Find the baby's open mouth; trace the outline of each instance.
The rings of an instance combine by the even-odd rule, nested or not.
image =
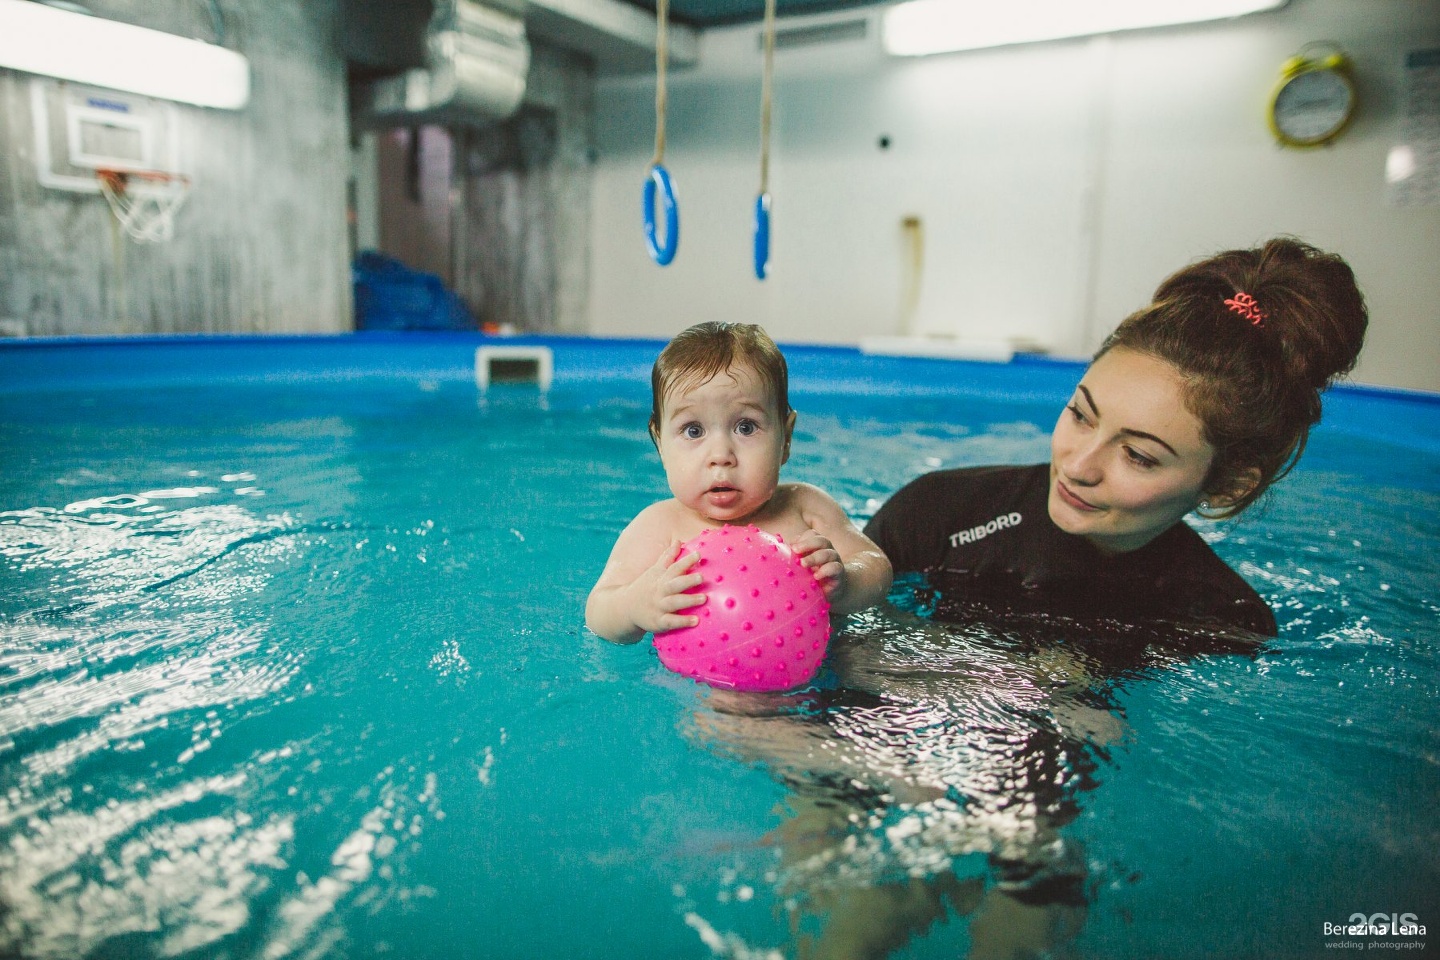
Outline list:
[[[705,496],[712,506],[720,508],[727,508],[733,506],[739,499],[742,493],[736,488],[723,484],[719,484],[707,489]]]

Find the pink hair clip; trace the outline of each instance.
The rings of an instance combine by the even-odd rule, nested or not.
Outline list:
[[[1260,309],[1255,298],[1246,293],[1237,291],[1234,297],[1224,301],[1225,305],[1232,311],[1247,319],[1255,326],[1261,326],[1268,315]]]

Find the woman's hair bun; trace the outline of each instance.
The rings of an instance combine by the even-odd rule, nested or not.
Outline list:
[[[1270,328],[1281,340],[1286,358],[1298,379],[1320,390],[1333,380],[1350,372],[1357,362],[1368,325],[1368,311],[1350,266],[1339,256],[1324,252],[1295,239],[1274,239],[1262,247],[1256,271],[1255,296],[1261,303],[1272,302]]]
[[[1203,289],[1221,305],[1238,293],[1246,293],[1264,315],[1256,333],[1276,340],[1290,382],[1319,391],[1354,368],[1369,324],[1366,306],[1350,266],[1340,257],[1291,237],[1274,238],[1258,248],[1224,252],[1186,268],[1165,281],[1156,292],[1157,301],[1181,294],[1197,295]]]

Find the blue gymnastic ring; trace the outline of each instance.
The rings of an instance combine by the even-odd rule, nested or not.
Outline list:
[[[771,198],[768,193],[761,193],[757,198],[755,208],[754,231],[754,269],[757,279],[764,280],[768,273],[768,268],[770,245],[770,214]]]
[[[657,164],[651,167],[643,192],[643,214],[647,249],[652,259],[660,266],[670,265],[678,248],[679,234],[678,206],[671,177],[663,166]],[[656,196],[658,190],[664,211],[665,225],[665,242],[662,247],[657,239],[656,218]]]

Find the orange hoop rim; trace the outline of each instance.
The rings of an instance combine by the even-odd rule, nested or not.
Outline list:
[[[188,189],[191,184],[190,178],[184,174],[155,170],[124,170],[112,168],[95,168],[95,177],[108,184],[114,189],[123,190],[129,180],[134,179],[157,185],[175,184]]]

